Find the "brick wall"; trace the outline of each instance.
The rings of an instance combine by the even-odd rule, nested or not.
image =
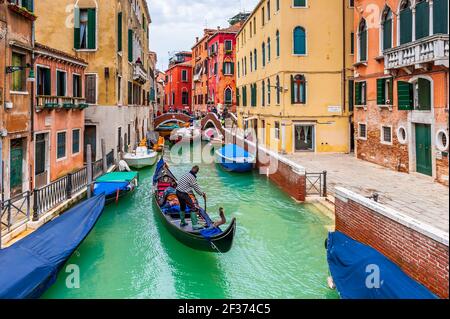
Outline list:
[[[345,199],[338,195],[335,202],[336,230],[346,234],[354,239],[370,246],[382,253],[401,268],[407,274],[425,286],[441,298],[449,298],[449,250],[448,246],[414,229],[406,226],[362,204],[350,199]]]
[[[440,183],[445,184],[443,185],[449,186],[449,160],[448,155],[441,159],[437,159],[436,162],[436,180]]]

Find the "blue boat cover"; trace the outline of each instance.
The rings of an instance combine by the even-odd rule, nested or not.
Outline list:
[[[215,236],[216,236],[222,233],[222,231],[217,227],[211,227],[213,228],[204,229],[200,231],[200,233],[204,238],[208,240]]]
[[[239,146],[235,144],[228,144],[221,148],[219,152],[222,156],[229,158],[243,157],[247,158],[251,157],[249,153],[246,150]]]
[[[158,161],[153,178],[153,184],[156,184],[158,180],[160,171],[163,169],[165,162],[163,157],[160,157],[162,158]]]
[[[129,182],[108,182],[100,183],[96,182],[94,185],[94,192],[93,190],[94,196],[105,194],[105,196],[108,196],[114,194],[119,190],[119,191],[123,191],[128,190],[129,184]]]
[[[55,282],[59,270],[70,256],[92,229],[102,212],[105,204],[105,196],[96,196],[79,204],[57,218],[41,227],[13,245],[0,251],[0,299],[23,299],[38,298]]]
[[[438,298],[426,288],[412,279],[407,275],[396,265],[376,250],[353,239],[340,232],[329,232],[327,244],[327,256],[330,272],[337,289],[342,299],[434,299]]]

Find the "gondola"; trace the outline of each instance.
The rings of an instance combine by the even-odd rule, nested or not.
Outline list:
[[[188,225],[184,227],[180,227],[180,215],[179,211],[174,213],[168,211],[160,206],[164,191],[176,178],[172,173],[163,159],[158,162],[153,181],[153,188],[154,202],[157,207],[155,210],[162,221],[165,227],[178,241],[192,248],[197,250],[218,253],[223,253],[227,252],[231,249],[236,229],[236,220],[234,217],[227,229],[223,231],[218,227],[214,227],[213,223],[205,210],[200,207],[199,212],[207,227],[201,230],[193,230],[190,221],[190,213],[186,211],[186,221]]]
[[[95,181],[94,186],[94,196],[102,194],[106,195],[106,204],[116,202],[123,197],[135,191],[138,185],[138,172],[112,172],[104,175],[100,177]]]

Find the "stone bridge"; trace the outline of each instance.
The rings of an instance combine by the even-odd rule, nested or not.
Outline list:
[[[156,129],[160,126],[170,122],[172,122],[186,123],[190,122],[191,117],[187,115],[179,113],[166,113],[154,119],[154,128]]]
[[[208,113],[201,121],[201,127],[203,131],[206,128],[213,127],[217,130],[223,135],[221,136],[225,136],[225,132],[222,124],[218,117],[215,113]]]

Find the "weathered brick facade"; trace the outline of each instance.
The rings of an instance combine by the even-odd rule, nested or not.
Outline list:
[[[449,250],[448,246],[377,212],[351,199],[345,199],[338,196],[335,202],[336,230],[346,234],[354,239],[370,246],[382,253],[401,268],[407,274],[425,286],[440,297],[449,298]]]

